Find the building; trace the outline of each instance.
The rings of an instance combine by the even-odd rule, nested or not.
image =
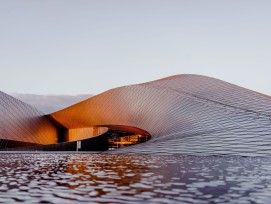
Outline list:
[[[71,150],[78,149],[78,144],[81,150],[107,150],[108,138],[115,134],[122,136],[126,133],[143,135],[151,139],[143,143],[116,150],[116,152],[173,154],[177,153],[207,155],[217,154],[238,155],[271,156],[271,97],[213,78],[196,75],[177,75],[151,82],[112,89],[67,108],[48,115],[44,115],[34,108],[1,92],[1,130],[0,135],[4,146],[0,145],[2,149],[33,145],[27,150]]]

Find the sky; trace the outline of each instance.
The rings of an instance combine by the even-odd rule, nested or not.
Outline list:
[[[17,93],[13,93],[12,96],[30,105],[35,107],[44,113],[47,114],[54,113],[52,112],[58,111],[72,105],[92,97],[92,95],[85,94],[77,95],[49,95],[29,94]]]
[[[46,95],[50,94],[61,95],[97,94],[115,87],[145,82],[177,74],[198,74],[213,77],[266,94],[271,95],[271,5],[271,0],[144,0],[48,0],[44,1],[30,0],[0,0],[0,89],[7,93],[25,93]]]

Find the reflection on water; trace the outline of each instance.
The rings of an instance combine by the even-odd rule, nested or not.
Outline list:
[[[271,158],[231,157],[219,157],[213,156],[205,157],[176,155],[172,156],[126,155],[90,154],[0,154],[0,203],[7,203],[17,202],[32,203],[101,203],[214,203],[268,203],[271,199]]]

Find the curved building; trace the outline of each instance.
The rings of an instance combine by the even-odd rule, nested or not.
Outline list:
[[[142,153],[149,153],[172,154],[176,153],[208,155],[213,154],[220,154],[266,156],[271,156],[271,97],[219,80],[208,77],[196,75],[178,75],[158,80],[141,84],[116,88],[90,98],[67,108],[51,114],[48,116],[58,129],[58,141],[66,141],[77,140],[75,138],[86,139],[103,127],[134,132],[147,133],[151,135],[151,139],[144,143],[117,150],[115,152]],[[47,135],[43,137],[56,138],[52,132],[52,136]],[[93,128],[89,131],[81,131],[88,128]],[[38,144],[48,144],[42,141]]]
[[[51,122],[42,112],[31,106],[15,98],[0,91],[0,149],[33,145],[42,144],[53,144],[58,142],[58,131],[56,125]]]

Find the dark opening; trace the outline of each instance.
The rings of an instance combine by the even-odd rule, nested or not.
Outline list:
[[[114,149],[126,147],[132,145],[139,144],[147,141],[152,137],[148,134],[146,134],[140,133],[130,132],[119,130],[109,130],[108,133],[108,150],[114,150]]]

